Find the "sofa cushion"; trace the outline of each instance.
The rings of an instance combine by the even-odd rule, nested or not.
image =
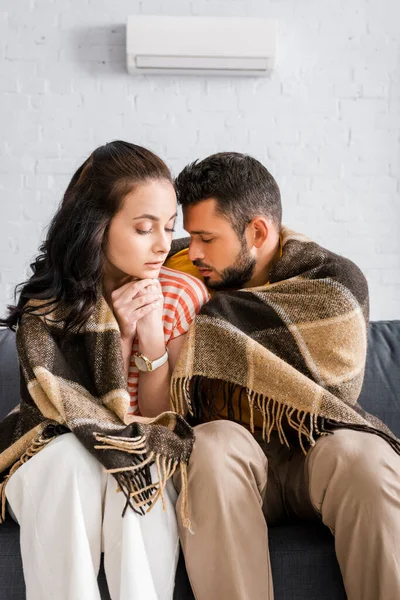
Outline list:
[[[269,539],[271,566],[273,575],[275,600],[347,600],[340,571],[335,554],[334,539],[328,528],[319,523],[307,522],[298,522],[269,528]]]
[[[338,564],[335,556],[334,539],[327,528],[317,523],[300,523],[283,525],[269,528],[269,542],[276,600],[345,600],[346,597]],[[24,600],[25,598],[21,559],[19,545],[19,527],[9,518],[0,528],[0,600]],[[184,560],[181,553],[176,576],[174,596],[174,600],[194,600],[185,568]],[[99,574],[99,584],[102,600],[110,600],[106,583],[103,564]]]
[[[8,329],[0,328],[0,420],[19,403],[19,371],[15,340],[15,334]]]
[[[359,402],[365,410],[379,417],[396,435],[400,438],[400,319],[391,321],[385,321],[371,322],[370,327],[366,370],[364,382]]]

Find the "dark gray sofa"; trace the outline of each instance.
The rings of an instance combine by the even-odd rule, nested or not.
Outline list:
[[[269,528],[271,558],[276,600],[338,600],[346,598],[334,550],[334,540],[328,529],[321,525],[304,522]],[[400,321],[381,321],[372,323],[370,329],[368,359],[365,380],[360,400],[365,409],[379,416],[400,437]],[[21,600],[25,598],[24,584],[19,546],[19,528],[9,517],[0,528],[0,600]],[[6,330],[0,330],[0,420],[18,401],[18,383],[19,379],[14,334]],[[193,600],[183,561],[181,557],[176,579],[175,596],[176,600]],[[109,598],[102,568],[99,579],[103,600]]]

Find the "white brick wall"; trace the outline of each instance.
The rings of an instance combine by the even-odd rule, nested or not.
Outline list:
[[[16,283],[25,278],[29,262],[35,254],[44,230],[74,169],[99,144],[118,138],[134,141],[161,153],[176,173],[189,161],[222,150],[246,151],[262,160],[276,177],[282,189],[285,222],[315,238],[323,244],[353,259],[365,272],[370,283],[372,318],[400,318],[400,75],[399,0],[306,0],[218,0],[2,0],[0,8],[0,211],[0,309],[2,313]],[[157,14],[240,15],[275,17],[279,19],[279,52],[277,68],[270,78],[130,77],[125,70],[124,28],[127,16],[139,12]]]

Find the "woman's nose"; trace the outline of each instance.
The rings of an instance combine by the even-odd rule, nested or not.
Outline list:
[[[165,254],[169,252],[171,245],[171,241],[169,237],[165,234],[160,234],[160,235],[157,241],[156,248],[156,252]]]

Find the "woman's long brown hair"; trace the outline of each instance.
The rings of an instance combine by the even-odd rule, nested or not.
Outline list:
[[[100,292],[103,275],[104,259],[103,249],[110,221],[120,208],[124,198],[137,184],[152,180],[169,180],[172,184],[172,176],[166,164],[152,152],[142,147],[122,141],[114,141],[96,149],[74,174],[59,207],[50,224],[45,241],[39,249],[40,253],[31,265],[33,273],[29,280],[17,286],[15,294],[20,296],[15,306],[8,306],[8,317],[0,319],[0,323],[14,330],[24,312],[33,312],[32,307],[26,306],[28,299],[39,299],[45,301],[40,308],[40,314],[50,313],[56,303],[61,302],[68,308],[68,316],[65,322],[65,331],[82,326],[92,313]]]

